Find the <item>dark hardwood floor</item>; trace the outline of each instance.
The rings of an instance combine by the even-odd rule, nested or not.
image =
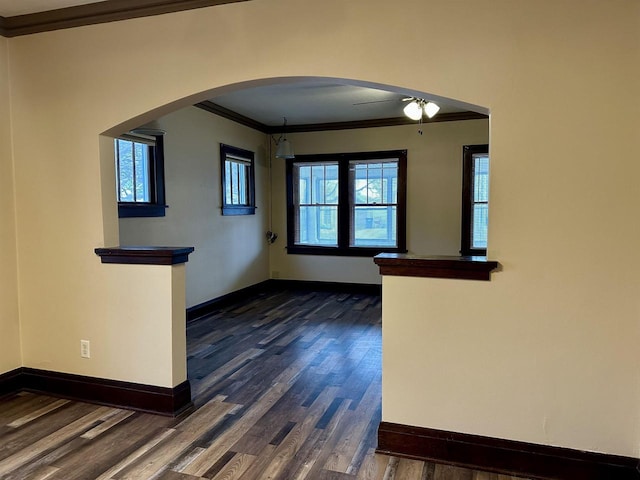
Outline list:
[[[303,291],[272,291],[257,295],[252,301],[233,304],[188,325],[188,369],[195,409],[175,419],[53,398],[24,392],[0,400],[0,478],[9,480],[140,479],[180,480],[211,479],[302,479],[335,480],[343,479],[418,480],[507,480],[511,477],[375,454],[376,432],[381,413],[381,317],[379,296]]]

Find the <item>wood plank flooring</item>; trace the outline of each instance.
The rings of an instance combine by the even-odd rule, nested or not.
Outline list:
[[[131,480],[135,479],[188,480],[204,479],[229,480],[295,479],[328,480],[363,479],[380,480],[509,480],[513,477],[375,454],[376,432],[381,413],[381,327],[380,296],[304,291],[271,291],[257,295],[252,301],[233,304],[188,325],[188,372],[196,409],[174,419],[59,399],[23,392],[0,400],[0,480]]]

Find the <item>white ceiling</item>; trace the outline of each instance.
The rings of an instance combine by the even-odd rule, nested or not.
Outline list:
[[[51,10],[92,3],[97,3],[97,0],[0,0],[0,16],[7,17],[26,14],[34,13]]]
[[[389,91],[352,85],[339,84],[331,81],[313,81],[301,83],[290,83],[248,88],[212,98],[212,102],[268,126],[277,126],[283,124],[283,117],[287,117],[287,123],[291,125],[299,125],[394,118],[403,116],[403,109],[406,104],[403,100],[407,95]],[[440,113],[460,112],[465,110],[436,101],[441,107]]]

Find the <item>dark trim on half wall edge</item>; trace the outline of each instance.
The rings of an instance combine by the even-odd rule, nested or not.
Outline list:
[[[194,247],[173,247],[151,246],[123,246],[121,247],[95,248],[95,253],[101,258],[101,263],[130,264],[172,265],[188,262],[188,255],[194,251]]]
[[[359,294],[381,295],[381,284],[369,284],[313,281],[288,280],[282,279],[270,279],[215,298],[191,307],[187,308],[186,315],[187,323],[215,312],[226,305],[244,300],[249,300],[262,292],[267,292],[276,289],[331,291],[344,293]]]
[[[500,270],[501,266],[497,261],[488,260],[483,256],[474,257],[456,256],[421,256],[410,254],[382,253],[374,257],[374,263],[379,266],[380,275],[443,278],[490,281],[492,272]]]
[[[155,386],[63,373],[27,368],[23,367],[7,373],[0,376],[0,396],[22,390],[81,401],[157,414],[167,416],[175,416],[192,407],[190,382],[187,380],[173,388]]]
[[[638,480],[640,476],[638,468],[639,460],[635,458],[581,451],[577,450],[481,436],[385,422],[381,422],[378,431],[378,453],[431,461],[505,474],[540,479],[577,480]]]

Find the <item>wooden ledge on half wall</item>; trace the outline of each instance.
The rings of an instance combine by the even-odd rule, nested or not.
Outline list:
[[[95,253],[101,257],[102,263],[164,265],[173,265],[187,262],[189,254],[194,251],[194,247],[143,246],[118,246],[120,247],[98,248],[95,249]]]
[[[374,256],[374,261],[379,267],[380,275],[422,277],[479,280],[490,281],[492,271],[499,271],[501,265],[496,261],[487,260],[485,256],[423,256],[411,254],[387,253],[382,253]]]

